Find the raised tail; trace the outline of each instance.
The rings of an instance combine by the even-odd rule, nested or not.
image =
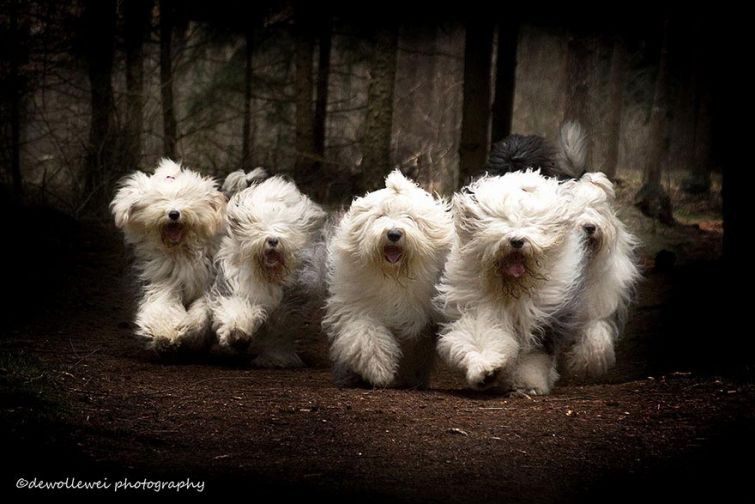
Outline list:
[[[235,171],[228,174],[223,183],[221,191],[229,198],[235,194],[243,190],[256,183],[260,182],[268,177],[267,171],[263,167],[258,167],[247,173],[242,170]]]
[[[585,131],[577,121],[567,121],[562,126],[560,130],[558,165],[560,170],[564,175],[574,178],[580,178],[587,170],[586,166],[587,148],[587,136]]]

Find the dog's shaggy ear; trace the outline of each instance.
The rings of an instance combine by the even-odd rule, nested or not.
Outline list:
[[[148,180],[148,176],[141,172],[137,172],[123,179],[119,184],[119,188],[110,206],[111,211],[114,217],[116,227],[120,229],[124,228],[128,223],[131,215],[139,202],[145,186]]]
[[[615,198],[615,192],[614,187],[612,183],[606,175],[601,172],[588,172],[583,175],[583,178],[599,188],[605,193],[610,201],[613,201]]]
[[[478,219],[477,206],[473,193],[465,192],[454,194],[452,201],[453,214],[455,227],[458,235],[465,241],[473,232],[475,227],[474,222]]]
[[[411,180],[406,177],[397,169],[389,174],[386,178],[385,183],[386,188],[395,192],[400,193],[417,189],[418,186]]]
[[[221,191],[215,191],[210,198],[209,204],[214,213],[214,232],[217,232],[222,229],[225,219],[227,202],[226,197]]]

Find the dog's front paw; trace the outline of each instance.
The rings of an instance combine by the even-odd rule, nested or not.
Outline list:
[[[566,368],[569,375],[578,378],[595,378],[603,375],[615,365],[615,352],[612,344],[596,344],[596,342],[587,340],[579,343],[566,355]]]
[[[241,353],[247,350],[253,339],[252,335],[234,326],[223,324],[217,328],[216,332],[218,337],[218,342],[221,347],[234,350]]]
[[[493,359],[485,359],[480,355],[472,359],[466,373],[467,384],[471,388],[477,390],[484,390],[496,386],[504,373],[504,369],[509,361],[506,357],[500,355]]]

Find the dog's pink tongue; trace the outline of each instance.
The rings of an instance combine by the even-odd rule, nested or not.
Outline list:
[[[509,276],[514,278],[518,278],[522,277],[525,273],[525,268],[524,264],[517,262],[509,263],[505,265],[504,269],[504,273]]]
[[[396,263],[401,257],[402,253],[401,248],[388,246],[384,250],[384,254],[387,260],[391,263]]]

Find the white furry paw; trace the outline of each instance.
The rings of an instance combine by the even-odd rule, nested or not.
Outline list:
[[[554,360],[552,356],[542,352],[534,352],[521,355],[520,356],[512,374],[512,383],[514,390],[530,395],[549,395],[559,376],[555,369]]]
[[[613,340],[609,327],[604,323],[597,323],[587,328],[582,339],[576,343],[566,355],[566,368],[570,376],[579,377],[598,377],[603,375],[616,364]]]
[[[497,385],[510,359],[503,355],[498,354],[492,355],[475,354],[468,356],[468,364],[466,374],[467,383],[469,387],[478,390],[483,390]]]
[[[222,324],[216,330],[219,345],[226,349],[232,349],[241,352],[245,351],[253,341],[253,335],[249,334],[242,330],[234,326]]]

